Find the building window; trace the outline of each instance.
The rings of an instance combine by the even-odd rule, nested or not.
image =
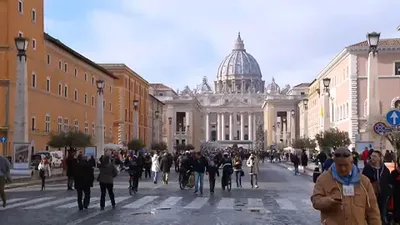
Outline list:
[[[84,75],[84,80],[87,81],[87,76],[88,76],[86,72]]]
[[[128,109],[125,109],[125,118],[124,116],[125,122],[127,122],[128,118]]]
[[[109,89],[110,93],[112,93],[112,86],[110,84]]]
[[[395,62],[395,75],[400,75],[400,62]]]
[[[50,65],[51,63],[51,57],[48,53],[47,58],[47,64]]]
[[[95,136],[95,125],[92,121],[92,136]]]
[[[86,121],[85,120],[84,128],[84,132],[87,136],[89,133],[88,122]]]
[[[62,96],[62,84],[58,84],[58,95],[61,96]]]
[[[18,12],[22,14],[23,12],[23,0],[19,0],[18,3]]]
[[[64,70],[67,74],[68,70],[68,64],[66,63],[64,63]]]
[[[104,131],[103,129],[104,135],[104,137],[107,137],[106,132],[106,127],[104,125]]]
[[[64,97],[67,98],[68,98],[68,86],[65,85],[64,88]]]
[[[45,132],[48,133],[50,132],[50,123],[51,119],[50,121],[50,115],[48,114],[46,114],[45,119]]]
[[[112,110],[112,103],[109,103],[109,109],[111,113]]]
[[[95,79],[93,75],[91,78],[91,84],[94,85],[95,81]]]
[[[79,131],[79,122],[76,118],[74,121],[74,131],[77,132]]]
[[[91,98],[91,105],[94,106],[95,104],[94,105],[95,100],[93,95]]]
[[[59,133],[62,132],[63,126],[63,118],[62,117],[58,117],[57,122],[57,130]]]
[[[32,9],[31,15],[32,19],[32,22],[35,23],[36,23],[36,10],[34,9]]]
[[[89,94],[85,93],[84,98],[84,104],[87,104],[87,99],[88,95]]]
[[[59,60],[58,65],[59,69],[62,70],[62,62],[63,61]]]
[[[47,78],[46,81],[46,91],[49,92],[50,92],[50,88],[51,86],[50,82],[50,78]]]
[[[112,138],[113,132],[112,133],[112,128],[109,129],[110,135],[109,137]]]
[[[37,118],[33,117],[31,119],[31,130],[34,131],[36,130],[36,119]]]
[[[69,130],[69,119],[68,118],[64,118],[64,132],[68,132]]]
[[[19,31],[18,33],[18,37],[23,37],[23,32]]]
[[[31,86],[34,88],[36,88],[37,82],[37,78],[35,73],[32,73],[32,77]]]
[[[78,92],[75,88],[74,93],[74,100],[77,101],[78,101]]]
[[[77,77],[78,75],[78,69],[76,67],[74,70],[74,76]]]
[[[106,101],[103,101],[103,109],[106,109]]]
[[[36,39],[32,39],[32,49],[35,50],[36,50]]]

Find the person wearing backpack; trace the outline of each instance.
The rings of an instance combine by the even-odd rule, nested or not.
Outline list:
[[[39,178],[40,176],[42,183],[41,188],[42,192],[45,188],[45,183],[46,177],[51,177],[51,170],[50,165],[47,159],[48,158],[42,158],[42,159],[38,166],[39,174]]]

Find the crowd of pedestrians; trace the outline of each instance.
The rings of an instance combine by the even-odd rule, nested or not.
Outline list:
[[[391,172],[385,164],[385,162],[393,162],[395,157],[393,153],[388,150],[384,156],[381,151],[366,148],[360,156],[355,150],[351,151],[346,148],[338,148],[334,152],[326,154],[322,152],[317,156],[318,161],[320,162],[324,171],[318,178],[316,182],[311,200],[315,209],[321,211],[321,220],[322,224],[329,225],[333,224],[370,225],[379,225],[400,224],[400,172],[399,161],[396,162],[397,167]],[[364,167],[362,169],[357,165],[360,158],[364,163]]]

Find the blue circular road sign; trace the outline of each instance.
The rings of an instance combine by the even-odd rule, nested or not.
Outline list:
[[[400,111],[396,110],[390,110],[386,115],[386,119],[387,121],[390,125],[395,126],[400,125]]]

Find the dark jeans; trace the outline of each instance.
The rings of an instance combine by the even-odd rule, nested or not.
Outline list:
[[[100,183],[101,196],[100,199],[100,207],[103,208],[105,207],[105,201],[106,191],[107,191],[110,198],[111,203],[114,207],[116,205],[115,200],[115,198],[113,190],[113,184]]]
[[[388,196],[384,195],[378,195],[377,197],[377,201],[381,216],[382,224],[383,225],[384,225],[388,224],[387,220],[388,210],[388,200],[389,200]]]
[[[82,189],[76,189],[77,191],[77,197],[78,205],[79,209],[88,208],[90,201],[90,197],[91,191],[89,186],[88,188]],[[82,201],[83,196],[84,194],[84,198]]]
[[[151,178],[151,167],[146,167],[145,170],[145,178]]]
[[[0,195],[2,202],[3,200],[3,204],[4,206],[6,201],[5,186],[7,178],[4,176],[0,176]]]
[[[214,193],[215,183],[215,176],[213,177],[210,176],[209,178],[209,182],[210,192],[213,193]]]
[[[241,171],[235,171],[236,181],[237,187],[241,187]]]
[[[43,190],[45,188],[45,184],[46,176],[42,176],[41,179],[41,189]]]
[[[68,177],[67,184],[67,188],[69,189],[73,189],[74,179],[72,176],[70,177]]]
[[[255,184],[257,187],[258,183],[258,175],[256,174],[251,174],[250,177],[250,182],[252,187],[254,187]]]
[[[139,167],[138,176],[139,179],[141,179],[143,174],[143,167]]]

